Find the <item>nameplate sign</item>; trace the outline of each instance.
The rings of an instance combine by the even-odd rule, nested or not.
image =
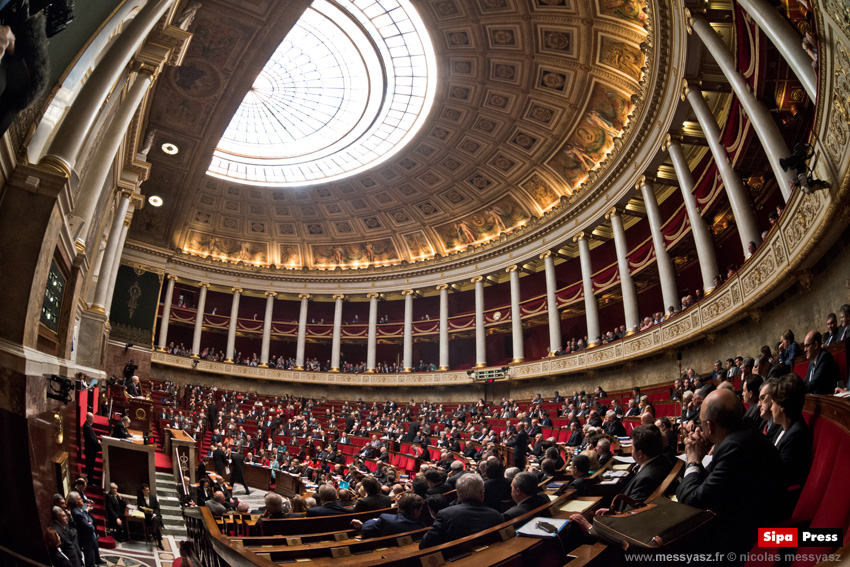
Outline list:
[[[439,567],[445,564],[446,562],[441,552],[437,552],[435,553],[420,557],[420,562],[422,567]]]
[[[287,546],[297,546],[302,545],[302,541],[300,537],[287,537],[285,541]]]
[[[506,541],[515,537],[516,536],[516,532],[513,526],[509,526],[504,528],[499,531],[499,535],[502,541]]]
[[[396,542],[399,547],[410,545],[414,542],[411,536],[404,536],[402,537],[396,538]]]
[[[349,546],[339,547],[331,548],[331,554],[333,558],[339,558],[351,556],[351,552]]]
[[[334,540],[337,541],[342,541],[348,539],[349,539],[349,535],[345,532],[336,532],[338,533],[334,533]]]

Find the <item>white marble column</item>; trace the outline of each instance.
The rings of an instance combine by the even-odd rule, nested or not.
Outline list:
[[[367,350],[367,373],[374,373],[376,369],[377,332],[377,322],[378,320],[377,309],[379,294],[375,293],[370,293],[366,295],[370,301],[370,305],[368,327]]]
[[[691,105],[708,142],[712,154],[727,193],[736,224],[745,258],[749,257],[748,244],[751,240],[757,244],[761,241],[760,231],[747,192],[729,160],[728,155],[720,139],[721,135],[717,122],[700,90],[690,88],[686,81],[683,81],[683,96]]]
[[[511,320],[512,330],[513,363],[519,363],[524,361],[524,346],[522,320],[520,303],[521,299],[519,279],[519,265],[514,265],[507,268],[506,270],[510,275]]]
[[[701,40],[718,64],[750,120],[767,156],[785,202],[790,198],[792,184],[796,183],[796,174],[792,171],[784,171],[780,165],[778,160],[788,157],[791,153],[775,121],[767,108],[752,92],[749,84],[738,70],[736,59],[720,36],[702,16],[692,15],[688,22],[691,29]],[[799,49],[801,43],[798,37],[796,44]]]
[[[562,346],[562,341],[560,325],[560,314],[558,310],[556,297],[557,283],[553,256],[551,251],[547,250],[540,255],[540,258],[544,260],[544,265],[546,285],[547,306],[549,334],[549,356],[553,356]]]
[[[201,339],[204,316],[205,304],[207,295],[207,291],[211,284],[204,282],[199,284],[200,289],[198,302],[196,312],[196,317],[193,336],[192,351],[191,357],[197,359],[200,357],[201,347]]]
[[[404,315],[403,338],[403,349],[402,372],[411,372],[413,365],[413,289],[408,289],[401,292],[404,297]]]
[[[304,370],[304,365],[307,321],[308,303],[312,296],[309,294],[303,293],[298,295],[301,302],[300,307],[299,322],[297,336],[296,356],[295,365],[295,370]]]
[[[270,348],[271,331],[273,319],[274,301],[278,293],[271,291],[265,291],[266,301],[266,306],[264,320],[262,341],[260,362],[259,367],[268,367]]]
[[[172,305],[175,283],[177,276],[171,275],[167,275],[167,282],[168,280],[162,315],[160,323],[160,330],[157,351],[164,352],[166,349],[171,307]]]
[[[138,77],[127,93],[114,117],[107,127],[95,153],[90,160],[90,166],[83,185],[80,190],[69,221],[71,234],[75,236],[75,247],[80,254],[85,252],[87,238],[97,206],[100,201],[108,175],[112,169],[116,154],[127,134],[127,129],[131,122],[152,81],[151,76],[146,73],[140,73]]]
[[[449,369],[449,336],[448,321],[449,317],[448,300],[448,284],[440,284],[436,287],[440,292],[439,319],[439,366],[438,370],[445,371]]]
[[[120,260],[123,226],[132,194],[129,190],[122,190],[119,194],[118,201],[114,213],[106,248],[101,257],[101,264],[93,302],[90,308],[91,312],[106,314],[106,310],[109,293],[109,287],[113,280],[113,272],[117,270],[116,256]]]
[[[235,339],[238,320],[238,314],[240,298],[244,289],[235,287],[230,289],[233,293],[226,347],[226,356],[225,363],[234,363],[235,349]]]
[[[674,166],[690,222],[692,234],[695,242],[702,277],[704,293],[710,293],[714,288],[714,277],[719,274],[715,252],[711,234],[706,223],[702,217],[694,193],[694,180],[680,144],[667,135],[661,149],[668,151]]]
[[[475,368],[481,368],[486,367],[486,339],[484,309],[484,301],[483,276],[475,276],[470,280],[475,286],[475,300],[474,298],[475,313],[474,317],[475,323]]]
[[[599,345],[600,329],[598,309],[598,304],[594,292],[592,279],[593,271],[588,240],[589,236],[585,232],[580,232],[572,239],[578,244],[583,285],[588,343],[587,347],[593,347]]]
[[[617,257],[624,311],[626,332],[626,336],[633,335],[640,322],[636,288],[630,272],[628,253],[629,249],[620,210],[614,207],[606,215],[606,219],[610,221],[612,226]]]
[[[659,277],[664,305],[662,311],[666,316],[671,305],[677,313],[680,309],[681,303],[679,298],[673,265],[668,253],[661,228],[663,224],[653,185],[642,175],[637,181],[636,188],[641,191],[644,201],[648,219],[650,225]]]
[[[738,4],[742,7],[771,41],[789,65],[803,86],[812,101],[816,101],[817,87],[817,76],[811,64],[811,59],[802,46],[802,37],[785,17],[769,2],[765,0],[738,0]]]
[[[341,338],[342,314],[343,301],[345,297],[343,294],[336,294],[332,296],[335,301],[334,322],[333,327],[332,344],[331,365],[330,372],[340,372],[340,366]]]
[[[123,250],[129,230],[133,214],[132,207],[125,216],[122,228],[118,247],[115,252],[112,262],[113,269],[111,271],[109,284],[107,288],[106,311],[106,317],[109,318],[119,270],[120,266],[120,260],[123,253]]]
[[[70,177],[71,172],[75,170],[81,149],[88,136],[107,97],[125,70],[130,61],[174,0],[150,0],[146,4],[118,36],[94,68],[59,126],[51,144],[41,162],[62,170]]]

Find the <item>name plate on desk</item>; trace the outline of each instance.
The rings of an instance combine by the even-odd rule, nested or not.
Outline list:
[[[302,545],[302,541],[300,537],[287,537],[285,541],[287,546],[297,546]]]
[[[440,567],[446,563],[444,558],[441,552],[437,552],[419,558],[422,567]]]
[[[331,548],[331,554],[333,558],[339,558],[351,556],[351,552],[349,546],[339,547]]]
[[[410,545],[414,542],[411,536],[404,536],[402,537],[396,538],[396,542],[399,547]]]
[[[499,535],[502,541],[506,541],[515,537],[516,533],[514,526],[509,526],[499,531]]]
[[[334,540],[337,541],[341,541],[349,539],[349,535],[347,533],[343,532],[337,532],[335,533],[334,534]]]

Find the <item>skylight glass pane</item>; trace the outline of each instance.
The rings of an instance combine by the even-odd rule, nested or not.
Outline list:
[[[435,91],[436,63],[432,46],[422,21],[409,0],[315,0],[292,29],[264,67],[232,119],[213,155],[208,174],[250,184],[292,186],[346,177],[383,162],[399,151],[421,127],[431,108]]]

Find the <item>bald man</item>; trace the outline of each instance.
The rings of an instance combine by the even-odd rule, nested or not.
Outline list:
[[[686,438],[685,444],[688,461],[683,479],[677,491],[677,501],[699,508],[715,511],[718,517],[711,525],[715,531],[710,537],[702,538],[714,551],[735,552],[740,553],[749,551],[755,542],[758,527],[771,526],[779,520],[780,508],[785,491],[780,479],[781,463],[778,452],[771,442],[743,422],[743,407],[735,394],[727,389],[718,389],[706,396],[700,411],[700,426]],[[706,468],[701,463],[713,445],[712,459]]]
[[[101,443],[96,434],[93,428],[93,414],[89,411],[86,415],[86,420],[83,429],[83,433],[85,449],[85,467],[87,480],[90,484],[94,484],[94,469],[97,456],[100,451]]]

